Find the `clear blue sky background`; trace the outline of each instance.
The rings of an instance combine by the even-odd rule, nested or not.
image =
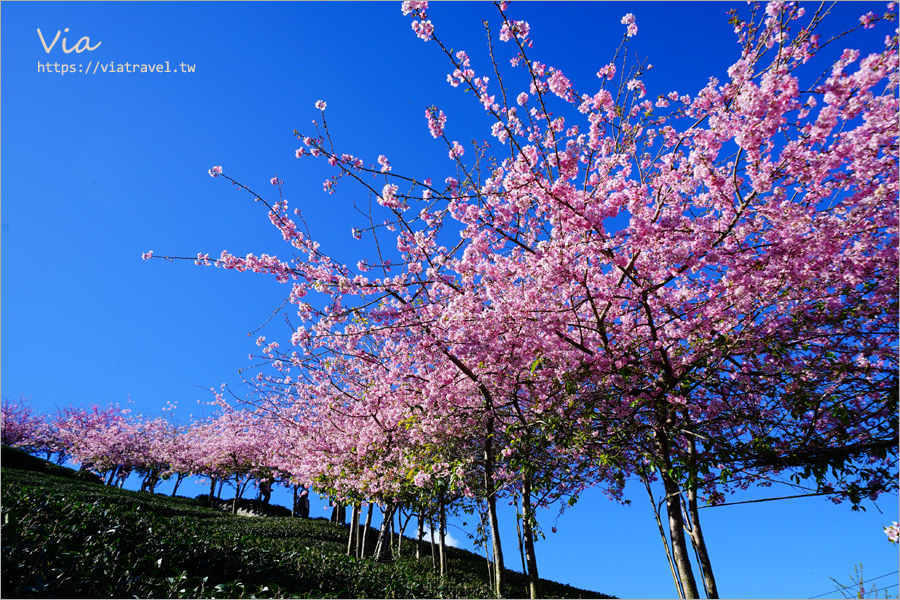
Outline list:
[[[2,3],[2,393],[28,395],[39,410],[52,412],[55,406],[132,401],[136,410],[155,415],[168,401],[177,402],[181,419],[208,412],[209,388],[225,383],[242,394],[238,369],[249,366],[257,330],[281,304],[289,290],[268,277],[141,259],[142,252],[187,256],[208,252],[291,254],[257,203],[206,173],[213,164],[265,195],[274,174],[285,180],[285,196],[299,207],[324,248],[354,265],[366,246],[350,237],[351,226],[365,224],[350,206],[367,200],[361,189],[345,181],[333,197],[322,193],[322,182],[330,172],[321,161],[295,159],[293,129],[312,133],[316,99],[328,101],[327,118],[339,150],[373,161],[384,153],[398,173],[441,180],[451,173],[445,147],[428,135],[423,110],[435,103],[448,115],[448,136],[461,141],[489,138],[489,121],[472,97],[446,84],[449,63],[435,44],[416,40],[398,3]],[[830,576],[847,582],[861,561],[869,578],[897,571],[898,551],[887,542],[881,528],[899,517],[896,494],[858,513],[818,498],[726,506],[702,511],[719,589],[725,597],[810,597],[834,590]],[[511,16],[530,21],[536,59],[562,69],[580,91],[595,92],[597,68],[610,61],[625,29],[618,21],[628,11],[636,14],[639,33],[629,46],[655,66],[645,80],[650,97],[673,90],[694,94],[714,75],[722,79],[739,52],[723,3],[512,3]],[[558,533],[549,533],[556,510],[541,515],[548,536],[537,548],[541,576],[621,597],[667,597],[675,594],[649,505],[639,483],[630,488],[631,507],[621,507],[590,491],[556,523]],[[430,8],[437,35],[451,48],[468,50],[478,73],[488,73],[482,18],[490,20],[495,37],[500,27],[492,5],[445,3]],[[37,64],[50,61],[62,64],[161,63],[193,65],[193,73],[39,73]],[[832,27],[852,26],[863,12],[884,10],[884,3],[844,3],[835,8]],[[512,511],[503,513],[506,564],[519,566]],[[733,497],[732,501],[791,495],[795,491],[779,485]],[[259,332],[284,343],[290,336],[277,318]],[[70,49],[84,35],[97,50],[63,53],[62,37]],[[68,28],[48,55],[36,31],[39,27],[48,45],[58,31]],[[874,582],[896,594],[898,577],[894,574]],[[892,30],[883,26],[874,38],[876,45]],[[321,501],[313,504],[313,516],[326,513]],[[862,46],[858,35],[841,46]],[[452,532],[467,547],[464,532]]]

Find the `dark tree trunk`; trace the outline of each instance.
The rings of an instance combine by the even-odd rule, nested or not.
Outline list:
[[[684,593],[674,564],[667,537],[664,530],[650,484],[646,474],[642,471],[640,474],[649,498],[655,519],[657,523],[661,541],[662,541],[670,568],[674,583],[675,583],[679,598],[684,598]]]
[[[443,489],[439,493],[439,532],[440,554],[440,573],[442,578],[447,576],[448,572],[448,561],[446,543],[446,509]]]
[[[688,489],[688,518],[690,525],[688,531],[695,550],[703,579],[704,588],[708,598],[713,599],[719,597],[711,563],[702,530],[697,503],[697,493],[696,484]],[[688,446],[689,457],[693,460],[697,453],[695,440],[689,435]]]
[[[688,510],[691,523],[691,527],[689,531],[692,543],[695,549],[702,573],[704,585],[707,594],[707,598],[714,599],[720,598],[718,592],[708,552],[700,523],[697,501],[696,489],[688,490]]]
[[[400,504],[397,504],[393,512],[392,510],[392,515],[389,526],[387,542],[390,546],[393,555],[393,540],[395,532],[395,517],[397,512],[400,508]]]
[[[661,426],[656,429],[656,437],[657,449],[663,465],[659,470],[666,497],[665,499],[669,523],[669,533],[672,545],[673,559],[683,587],[686,598],[699,598],[699,593],[688,554],[685,535],[685,525],[682,513],[681,495],[678,483],[670,476],[671,464],[668,442],[667,431]]]
[[[159,468],[152,468],[146,477],[144,486],[151,494],[155,493],[155,489],[159,482]],[[124,486],[124,479],[122,483]]]
[[[533,527],[534,519],[533,510],[531,502],[531,475],[526,472],[523,482],[522,509],[523,509],[523,538],[525,550],[525,555],[528,568],[527,572],[530,598],[535,599],[539,597],[540,593],[540,589],[537,564],[534,545],[534,534]]]
[[[236,478],[235,484],[236,486],[236,498],[241,499],[246,489],[250,482],[249,476],[242,484],[240,478]]]
[[[488,517],[491,534],[492,550],[494,561],[494,573],[493,589],[498,598],[505,597],[505,586],[504,563],[498,524],[495,486],[493,478],[494,472],[493,449],[494,422],[493,417],[489,417],[487,423],[487,434],[485,440],[484,458],[485,466],[484,481],[488,507]]]
[[[177,490],[180,485],[180,484],[186,476],[182,474],[179,473],[177,476],[172,494],[170,496],[175,497]]]
[[[398,521],[401,525],[400,526],[400,530],[398,534],[398,540],[397,553],[398,557],[402,555],[402,542],[407,527],[410,521],[414,514],[411,509],[409,513],[404,520],[402,510],[398,509],[399,513]]]
[[[517,513],[516,525],[517,529],[518,548],[520,552],[521,563],[522,567],[522,572],[527,575],[528,571],[525,558],[521,527],[521,514],[519,510],[518,499],[518,495],[515,498],[515,505]]]
[[[432,561],[432,565],[433,569],[436,569],[437,562],[436,561],[436,548],[434,536],[434,525],[433,512],[429,512],[428,519],[429,523],[430,543]]]
[[[416,560],[419,560],[421,557],[421,550],[424,534],[424,512],[422,506],[420,505],[418,513],[418,530],[417,534],[416,555]]]
[[[490,550],[486,535],[482,540],[485,552],[486,561],[487,565],[488,579],[490,582],[494,582],[493,569]],[[479,511],[480,515],[480,523],[483,531],[486,516],[484,512]],[[523,571],[525,566],[523,561]]]
[[[342,504],[335,503],[332,512],[330,520],[333,522],[344,524],[346,520],[346,506]]]
[[[380,530],[378,539],[376,545],[375,554],[377,562],[389,562],[391,558],[390,524],[392,520],[395,508],[395,504],[389,504],[383,516],[383,521]]]

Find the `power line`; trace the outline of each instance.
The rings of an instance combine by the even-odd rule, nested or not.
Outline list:
[[[703,506],[698,508],[707,508],[728,506],[735,505],[779,500],[806,497],[826,495],[833,494],[837,492],[817,492],[819,493],[802,494],[798,495],[770,498],[752,500]]]
[[[821,594],[813,596],[808,599],[811,600],[848,589],[854,586],[841,586],[841,588]],[[900,573],[900,570],[896,571],[872,578],[870,578],[866,581],[872,581],[895,574]],[[893,584],[884,588],[881,588],[874,591],[885,591],[894,587],[897,587],[900,583],[896,584]]]

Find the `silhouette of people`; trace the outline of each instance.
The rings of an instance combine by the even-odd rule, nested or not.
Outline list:
[[[299,486],[295,484],[293,488],[293,504],[292,517],[309,518],[310,504],[308,494],[308,490],[304,490],[302,493],[298,493]]]
[[[308,491],[304,491],[299,498],[299,514],[301,518],[309,519],[310,509],[310,504],[309,500]]]
[[[272,490],[272,481],[267,479],[260,482],[260,492],[264,506],[269,504]]]

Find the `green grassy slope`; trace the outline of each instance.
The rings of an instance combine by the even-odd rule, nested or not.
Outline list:
[[[4,450],[1,486],[2,490],[2,597],[232,597],[434,597],[492,597],[486,582],[486,564],[483,558],[463,550],[450,548],[450,575],[445,582],[432,570],[431,558],[415,561],[413,540],[403,539],[403,555],[386,565],[370,559],[360,560],[346,556],[348,525],[285,517],[239,517],[210,508],[196,499],[163,496],[103,486],[51,465],[39,473],[40,466],[30,460],[26,470]],[[591,598],[608,596],[544,580],[542,591],[546,597]],[[525,578],[519,573],[507,571],[509,597],[526,596]],[[378,532],[370,530],[373,545]]]

